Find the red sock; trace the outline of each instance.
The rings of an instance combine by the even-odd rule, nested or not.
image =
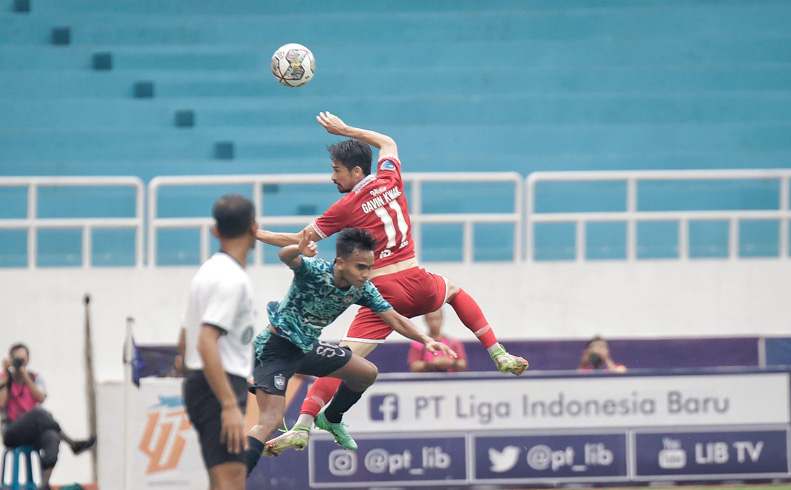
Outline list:
[[[337,378],[325,377],[316,380],[308,391],[307,395],[302,404],[300,414],[309,414],[315,419],[321,410],[332,398],[341,384],[341,380]]]
[[[459,291],[448,303],[455,311],[459,318],[466,327],[475,334],[478,339],[486,349],[498,343],[497,339],[494,333],[479,306],[472,297],[467,294],[464,290],[459,289]]]

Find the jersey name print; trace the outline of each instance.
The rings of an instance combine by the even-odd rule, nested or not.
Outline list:
[[[313,227],[321,237],[325,238],[347,227],[364,228],[374,236],[376,244],[374,269],[415,257],[411,231],[411,224],[401,171],[400,161],[395,156],[382,156],[377,165],[378,170],[375,176],[371,175],[362,180],[347,194],[335,203],[320,217],[313,223]]]

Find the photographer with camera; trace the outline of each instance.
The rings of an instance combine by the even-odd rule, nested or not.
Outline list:
[[[65,441],[76,455],[94,446],[96,440],[94,436],[86,440],[73,440],[65,434],[49,412],[40,406],[47,396],[43,379],[39,374],[27,369],[30,354],[27,345],[18,342],[9,348],[9,357],[2,360],[2,372],[0,372],[0,408],[2,412],[2,430],[3,442],[6,447],[16,447],[29,444],[39,450],[42,474],[41,489],[48,490],[50,475],[57,461],[60,441]]]
[[[622,373],[627,371],[626,365],[615,363],[612,358],[610,352],[607,342],[601,336],[596,336],[586,343],[586,349],[584,350],[577,370],[584,371],[602,370],[615,373]]]

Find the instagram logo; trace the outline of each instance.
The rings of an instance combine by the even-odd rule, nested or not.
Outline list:
[[[385,394],[381,395],[373,395],[370,399],[369,411],[370,419],[379,421],[388,422],[398,419],[398,397],[394,394]]]
[[[355,453],[344,449],[338,449],[331,452],[328,457],[329,470],[332,475],[337,476],[347,476],[355,474],[357,470],[357,457]]]

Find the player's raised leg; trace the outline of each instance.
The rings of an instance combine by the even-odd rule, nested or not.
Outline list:
[[[247,437],[249,449],[245,452],[244,456],[248,477],[256,465],[262,454],[266,455],[266,449],[264,443],[279,426],[283,418],[285,411],[285,401],[284,397],[268,393],[260,388],[255,388],[255,395],[259,411],[257,423],[248,433]]]
[[[446,278],[448,289],[447,302],[454,310],[461,321],[476,337],[487,350],[499,371],[519,375],[523,373],[528,367],[528,362],[523,358],[509,354],[499,342],[493,330],[476,301],[453,281]]]
[[[346,429],[346,424],[342,422],[343,415],[360,399],[363,393],[375,380],[378,374],[378,370],[374,364],[362,357],[353,355],[351,360],[346,365],[329,375],[333,378],[340,378],[342,382],[331,402],[316,420],[316,427],[332,433],[337,444],[347,449],[356,450],[357,445]]]
[[[358,355],[353,355],[348,363],[325,377],[317,379],[309,391],[301,410],[300,417],[292,430],[267,442],[267,452],[278,454],[288,448],[298,449],[301,442],[300,432],[309,430],[315,418],[317,427],[333,434],[336,443],[347,449],[355,450],[357,445],[346,429],[346,424],[342,422],[343,414],[359,400],[365,390],[375,381],[378,371],[375,365]],[[332,400],[323,413],[318,413],[331,398]]]

